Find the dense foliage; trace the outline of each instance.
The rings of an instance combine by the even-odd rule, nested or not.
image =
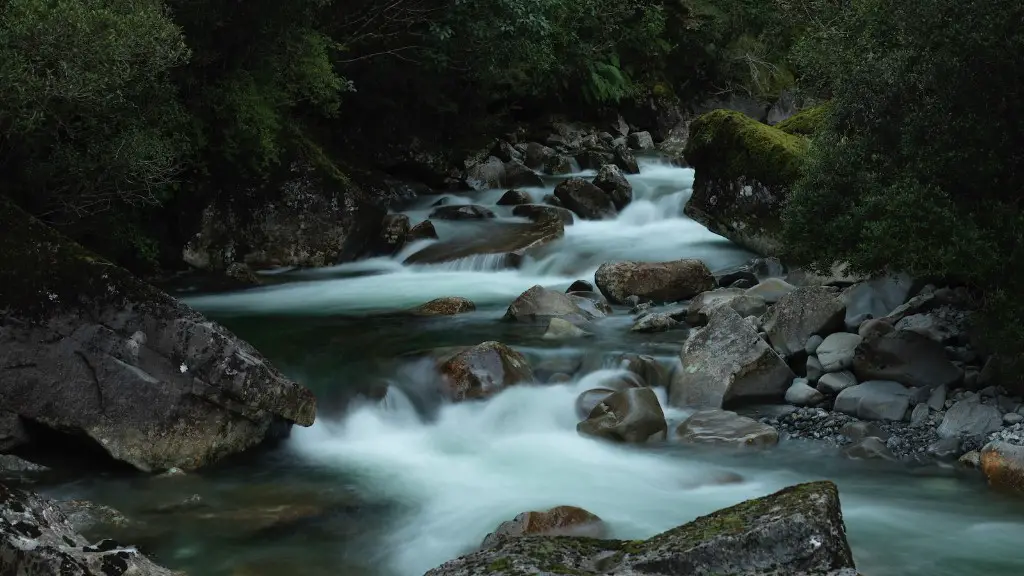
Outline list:
[[[793,256],[825,266],[840,259],[867,273],[901,269],[919,277],[948,277],[984,290],[987,305],[998,317],[997,327],[1013,332],[987,331],[995,339],[1013,344],[1024,341],[1024,307],[1019,298],[1008,298],[1024,280],[1024,217],[1020,208],[1024,183],[1024,117],[1019,110],[1024,91],[1024,5],[1014,0],[919,0],[854,0],[840,5],[802,40],[796,55],[805,72],[802,84],[833,97],[823,129],[815,136],[803,178],[793,193],[787,211],[786,231]]]

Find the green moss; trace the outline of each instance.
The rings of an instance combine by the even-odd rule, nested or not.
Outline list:
[[[511,560],[507,557],[502,557],[490,563],[487,568],[487,572],[495,572],[502,571],[506,570],[510,568],[512,564]]]
[[[789,186],[799,177],[808,144],[806,139],[763,124],[741,113],[727,110],[715,110],[700,117],[691,124],[689,138],[684,154],[685,158],[700,174],[715,179],[735,180],[741,177],[752,178],[768,186]]]
[[[775,128],[792,135],[805,136],[812,136],[822,125],[830,110],[829,102],[817,106],[805,109],[801,111],[789,118],[775,125]]]

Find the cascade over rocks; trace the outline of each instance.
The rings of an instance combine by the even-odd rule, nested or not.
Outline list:
[[[506,539],[491,548],[462,556],[427,572],[425,576],[467,576],[569,573],[586,575],[615,574],[638,576],[662,576],[669,574],[760,576],[778,575],[823,576],[856,576],[854,561],[847,540],[836,486],[830,482],[815,482],[795,486],[721,510],[643,541],[604,540],[591,538],[530,536]]]
[[[597,220],[613,218],[618,214],[613,202],[607,193],[593,184],[581,178],[573,177],[558,184],[554,191],[554,195],[562,204],[566,208],[573,211],[582,218],[588,220]]]
[[[421,240],[434,239],[438,239],[438,235],[432,222],[428,219],[413,226],[408,232],[406,236],[406,242],[410,243]]]
[[[489,341],[458,352],[453,356],[440,363],[438,369],[442,377],[442,390],[449,399],[455,402],[487,398],[499,392],[503,389],[521,382],[528,382],[534,379],[532,371],[526,359],[522,354],[499,342]]]
[[[711,310],[708,325],[692,333],[684,344],[680,354],[682,369],[676,371],[669,388],[669,403],[677,407],[720,408],[732,402],[760,399],[782,399],[795,376],[784,360],[762,339],[754,328],[729,307],[721,306]]]
[[[529,204],[533,201],[530,196],[522,191],[513,189],[514,190],[509,190],[497,201],[496,205],[507,206],[515,206],[520,205]]]
[[[88,438],[112,457],[144,471],[198,468],[286,433],[289,423],[313,424],[317,402],[310,391],[283,376],[251,346],[182,303],[78,246],[4,200],[0,202],[0,324],[0,404],[6,412],[53,430]]]
[[[153,563],[132,546],[123,546],[109,539],[92,544],[75,531],[56,503],[31,493],[12,489],[0,483],[0,568],[6,574],[22,576],[84,576],[107,575],[156,576],[185,576],[180,572],[174,572]]]
[[[524,254],[564,236],[564,228],[561,220],[544,219],[533,223],[494,223],[488,225],[488,233],[466,238],[438,242],[408,256],[403,263],[410,264],[428,264],[446,262],[479,255],[502,255],[501,267],[518,268]]]
[[[514,216],[523,217],[533,221],[538,222],[549,219],[559,221],[565,226],[573,225],[574,221],[574,216],[571,211],[560,207],[537,204],[522,204],[514,207],[512,212]]]
[[[617,166],[611,165],[606,165],[601,167],[592,183],[605,192],[611,199],[616,209],[621,210],[632,201],[633,193],[632,186],[626,179],[622,172]]]
[[[714,279],[706,265],[702,261],[693,259],[683,259],[674,261],[653,263],[625,261],[602,264],[595,273],[595,282],[600,290],[612,303],[623,304],[629,296],[638,296],[641,301],[668,302],[686,300],[700,293],[715,288]]]

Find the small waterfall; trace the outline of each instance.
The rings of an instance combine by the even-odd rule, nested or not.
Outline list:
[[[428,266],[434,269],[450,271],[493,271],[509,268],[508,261],[508,256],[505,254],[480,254]]]

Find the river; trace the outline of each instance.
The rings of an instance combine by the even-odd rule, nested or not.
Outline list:
[[[147,478],[106,474],[48,488],[45,492],[58,497],[82,497],[117,508],[136,522],[123,528],[123,540],[140,544],[156,561],[196,576],[265,576],[276,575],[413,576],[475,547],[493,527],[523,511],[568,504],[582,507],[605,519],[616,538],[645,538],[709,512],[805,480],[826,478],[838,482],[848,534],[858,566],[865,575],[980,576],[1024,574],[1024,503],[989,491],[979,476],[937,466],[912,468],[897,463],[848,461],[825,447],[793,441],[761,454],[739,456],[681,446],[623,447],[576,435],[575,395],[616,374],[616,355],[637,351],[671,363],[685,333],[630,334],[631,317],[622,310],[600,323],[593,338],[565,344],[540,339],[541,328],[499,322],[510,301],[535,284],[563,290],[577,278],[591,279],[601,262],[622,259],[658,261],[689,257],[704,259],[713,270],[745,261],[751,256],[681,215],[693,178],[692,171],[645,158],[640,175],[630,176],[635,199],[614,221],[577,221],[554,243],[516,270],[495,270],[496,258],[480,257],[438,265],[405,266],[400,262],[423,243],[395,256],[316,270],[276,272],[273,286],[226,294],[181,294],[186,301],[249,340],[284,371],[316,391],[321,407],[315,426],[295,429],[290,439],[274,449],[179,478]],[[514,387],[485,402],[444,406],[431,392],[430,363],[421,352],[447,346],[475,344],[496,339],[521,349],[536,367],[582,366],[569,384]],[[488,204],[500,217],[489,223],[437,223],[442,239],[486,232],[488,226],[514,220],[507,208],[493,206],[502,191],[453,195],[448,202]],[[477,311],[456,317],[424,319],[389,314],[441,296],[463,296],[477,303]],[[436,196],[407,208],[413,223],[425,218]],[[357,390],[386,389],[383,400],[352,399]],[[548,187],[525,190],[538,201],[552,190]],[[678,410],[666,410],[671,422],[684,417]]]

